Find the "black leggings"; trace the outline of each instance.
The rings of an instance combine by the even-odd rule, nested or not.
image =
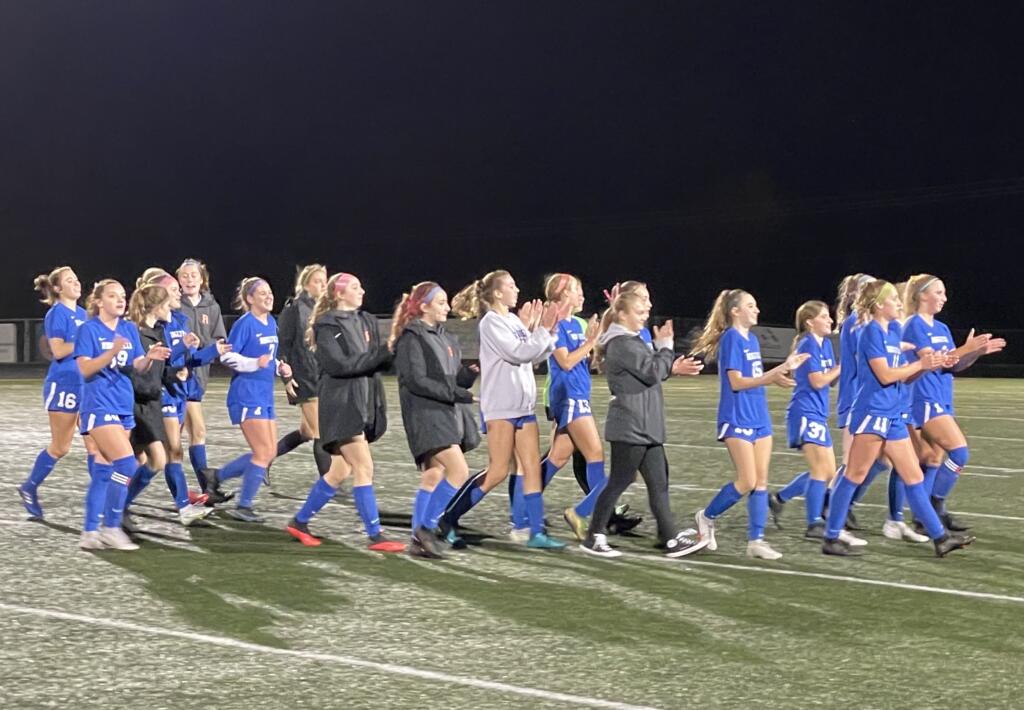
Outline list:
[[[634,481],[638,470],[644,479],[648,492],[650,508],[657,522],[658,539],[665,541],[675,536],[678,531],[670,507],[668,491],[668,462],[662,445],[642,445],[611,441],[611,457],[609,478],[596,503],[596,507],[590,523],[589,531],[591,535],[605,532],[619,498]]]

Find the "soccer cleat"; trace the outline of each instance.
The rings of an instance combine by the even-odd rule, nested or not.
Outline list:
[[[211,469],[206,472],[207,480],[206,493],[208,497],[206,505],[213,506],[228,501],[233,497],[234,493],[224,493],[220,487],[220,482],[217,469]]]
[[[947,510],[939,514],[940,519],[946,529],[953,532],[965,532],[971,528],[956,520]]]
[[[832,539],[824,538],[822,546],[822,553],[826,555],[839,556],[858,556],[862,553],[858,550],[854,550],[838,539]]]
[[[777,528],[782,529],[780,521],[786,502],[779,497],[777,493],[770,493],[768,496],[768,502],[773,521]]]
[[[679,532],[675,537],[665,541],[665,549],[664,556],[671,558],[678,558],[686,556],[696,552],[706,547],[708,543],[706,540],[695,539],[685,534],[685,532]]]
[[[83,531],[80,536],[79,544],[79,548],[83,550],[101,550],[105,547],[100,537],[99,530],[95,531]]]
[[[560,550],[566,547],[566,543],[550,537],[544,532],[540,532],[531,536],[527,543],[527,547],[533,549],[541,549]]]
[[[585,552],[592,555],[601,557],[610,558],[620,557],[623,553],[609,546],[605,534],[595,534],[580,544],[579,547]]]
[[[190,490],[188,493],[188,500],[190,505],[202,506],[206,504],[209,498],[209,496],[205,493],[197,493]]]
[[[846,521],[844,527],[845,529],[855,531],[860,531],[864,529],[859,523],[851,505],[851,507],[848,512]]]
[[[293,518],[286,527],[286,531],[305,546],[315,547],[321,545],[321,539],[310,532],[308,527],[308,523],[302,523]]]
[[[41,519],[44,517],[42,509],[38,499],[37,489],[27,490],[24,484],[17,488],[22,503],[30,518],[37,519]]]
[[[895,540],[903,540],[915,543],[921,543],[929,541],[930,538],[926,535],[917,533],[903,521],[886,520],[882,528],[883,537]]]
[[[229,509],[225,511],[228,516],[240,522],[253,523],[264,523],[264,518],[259,515],[250,507],[237,506],[237,507]]]
[[[617,508],[616,512],[611,518],[608,525],[608,533],[621,535],[631,531],[641,524],[643,520],[642,516],[638,515],[628,515],[624,512],[620,513]],[[628,511],[628,505],[623,505],[620,507]]]
[[[467,543],[458,533],[457,527],[452,525],[446,521],[443,515],[439,521],[438,531],[441,538],[453,549],[460,550],[467,548]]]
[[[964,548],[976,540],[975,536],[961,534],[953,531],[934,541],[936,555],[941,558],[953,550]]]
[[[869,543],[865,540],[855,536],[846,529],[840,531],[838,539],[849,547],[863,547]]]
[[[368,537],[369,542],[368,549],[372,551],[391,553],[400,553],[405,551],[406,545],[400,542],[388,539],[381,531],[376,534]]]
[[[194,522],[208,516],[214,510],[198,503],[194,504],[191,503],[178,510],[179,520],[183,526],[189,526]]]
[[[746,552],[747,557],[754,558],[758,558],[768,560],[775,560],[780,559],[783,555],[779,552],[775,550],[762,538],[748,541]]]
[[[707,517],[704,513],[704,509],[700,509],[695,515],[695,520],[698,533],[698,538],[703,541],[707,541],[706,547],[709,551],[713,551],[717,550],[717,542],[715,538],[715,525],[714,520]]]
[[[99,539],[104,546],[111,549],[126,551],[138,550],[139,546],[131,540],[127,534],[119,527],[111,527],[101,526],[99,533]]]
[[[410,556],[418,557],[426,559],[443,559],[443,555],[437,550],[435,542],[436,538],[432,532],[420,526],[413,534],[406,550]]]
[[[509,540],[516,543],[524,544],[529,541],[530,533],[530,527],[524,527],[520,528],[514,527],[509,532]]]
[[[573,533],[577,540],[582,541],[586,539],[587,535],[587,527],[585,519],[577,514],[574,508],[570,507],[564,510],[563,517],[570,529]]]
[[[824,539],[825,522],[821,521],[817,521],[808,526],[804,534],[804,538],[810,540],[820,540]]]

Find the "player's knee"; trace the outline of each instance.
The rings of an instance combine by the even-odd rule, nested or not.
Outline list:
[[[956,466],[958,470],[962,470],[967,464],[969,460],[969,450],[967,446],[962,446],[948,452],[948,459]]]

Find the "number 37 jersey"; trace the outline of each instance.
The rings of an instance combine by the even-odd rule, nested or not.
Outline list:
[[[754,333],[749,333],[745,336],[734,328],[730,328],[723,333],[719,345],[718,361],[720,384],[720,397],[717,417],[719,426],[726,423],[739,427],[770,427],[771,423],[764,385],[740,391],[734,391],[729,383],[728,370],[735,370],[744,378],[761,377],[763,370],[759,341]]]
[[[278,333],[275,319],[268,313],[265,324],[250,313],[245,313],[233,325],[226,341],[232,345],[232,352],[248,358],[258,358],[267,354],[271,360],[268,366],[252,372],[233,372],[227,396],[227,406],[262,407],[271,407],[274,401],[275,360],[278,355]]]
[[[114,340],[119,336],[129,341],[127,346],[116,355],[106,367],[84,381],[81,411],[129,415],[133,413],[134,399],[134,390],[127,370],[136,358],[145,355],[136,326],[130,322],[119,319],[114,329],[110,329],[98,318],[91,318],[82,325],[77,334],[74,355],[76,359],[81,356],[96,358],[114,347]]]

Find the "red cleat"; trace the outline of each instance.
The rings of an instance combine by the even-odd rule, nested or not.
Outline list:
[[[286,528],[286,531],[304,545],[313,547],[321,545],[321,539],[310,533],[307,524],[301,523],[293,519]]]
[[[370,539],[370,543],[367,548],[372,551],[391,553],[404,553],[406,549],[406,545],[401,542],[386,539],[383,535],[378,534]]]
[[[189,491],[188,496],[189,503],[193,505],[206,505],[209,496],[205,493],[196,493],[192,491]]]

